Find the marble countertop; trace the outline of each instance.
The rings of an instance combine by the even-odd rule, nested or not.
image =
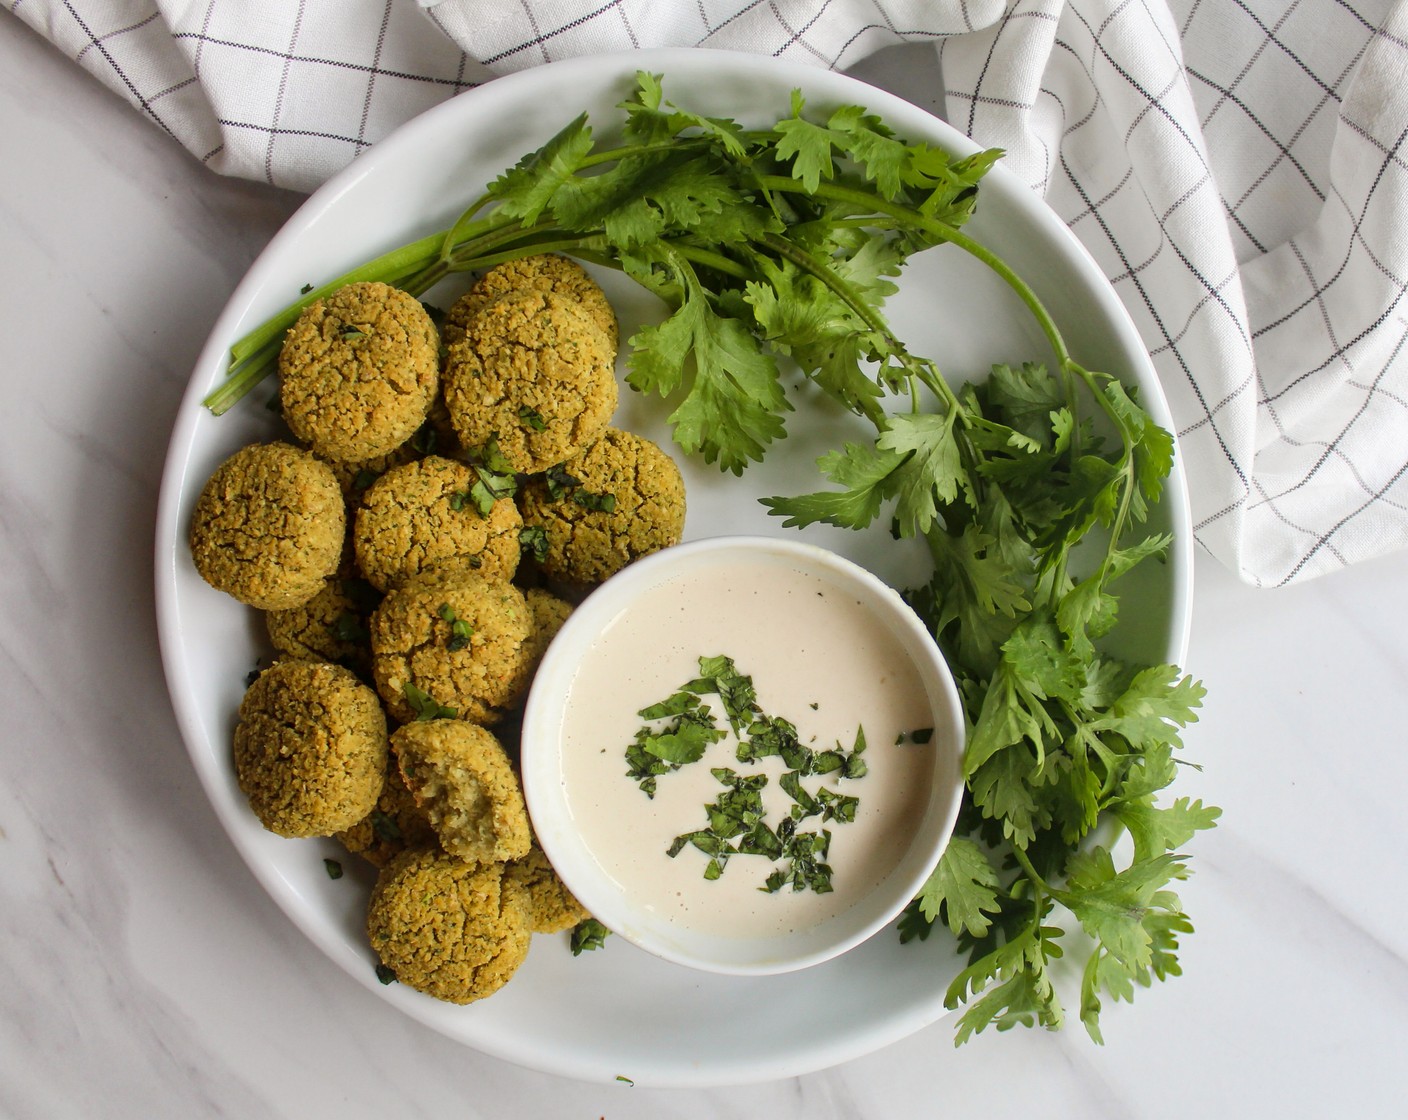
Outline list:
[[[1117,1118],[1402,1115],[1408,1079],[1401,1053],[1408,1030],[1408,926],[1405,707],[1408,564],[1402,554],[1283,591],[1252,591],[1207,557],[1199,557],[1188,667],[1209,689],[1202,720],[1184,735],[1191,768],[1177,789],[1223,806],[1221,826],[1194,841],[1196,875],[1180,891],[1198,929],[1182,949],[1184,975],[1105,1011],[1103,1048],[1079,1028],[983,1035],[957,1050],[945,1020],[862,1059],[784,1082],[700,1091],[586,1085],[506,1064],[450,1042],[397,1012],[324,958],[263,892],[221,829],[199,785],[172,716],[158,653],[152,583],[155,506],[165,447],[182,388],[215,317],[252,259],[302,200],[289,193],[217,177],[15,20],[0,18],[0,259],[4,259],[0,359],[6,434],[0,442],[0,560],[3,714],[0,767],[0,1117],[386,1116],[719,1117],[1068,1116]]]

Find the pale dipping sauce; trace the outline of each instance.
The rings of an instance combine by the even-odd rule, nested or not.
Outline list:
[[[561,779],[572,824],[602,871],[641,909],[660,919],[709,935],[761,937],[815,926],[865,898],[901,862],[930,801],[936,744],[910,738],[937,722],[923,680],[900,640],[877,614],[823,575],[804,573],[785,560],[756,556],[679,573],[645,592],[609,622],[578,665],[563,711]],[[798,830],[830,830],[831,892],[758,889],[779,864],[762,855],[731,855],[719,879],[703,878],[710,857],[688,845],[672,858],[665,853],[678,835],[708,826],[705,808],[724,790],[710,769],[727,766],[741,776],[768,775],[762,794],[768,823],[775,828],[794,803],[777,781],[789,767],[777,756],[740,763],[732,733],[708,748],[703,758],[657,778],[653,800],[628,776],[625,751],[643,722],[639,711],[668,697],[699,675],[701,656],[728,655],[753,682],[760,710],[796,724],[798,741],[814,750],[852,750],[858,726],[864,730],[866,774],[852,780],[836,772],[804,778],[808,792],[822,787],[860,799],[853,822],[805,820]],[[719,725],[728,726],[715,697]]]

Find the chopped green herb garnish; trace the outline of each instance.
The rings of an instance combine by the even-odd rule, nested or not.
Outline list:
[[[384,843],[397,844],[403,842],[403,833],[395,819],[385,812],[379,809],[375,809],[368,815],[374,835]]]
[[[560,501],[581,485],[581,480],[567,471],[563,465],[559,464],[550,467],[543,474],[543,480],[551,500]]]
[[[519,533],[519,543],[521,552],[540,564],[546,559],[548,551],[548,536],[544,527],[536,525],[523,526]]]
[[[447,645],[448,652],[458,652],[470,646],[474,630],[466,620],[460,619],[448,603],[442,603],[437,612],[440,618],[450,625],[450,635]]]
[[[470,488],[469,497],[481,516],[489,517],[497,500],[513,498],[517,491],[517,476],[512,466],[501,452],[496,437],[491,436],[484,446],[468,454],[467,459],[476,477]]]
[[[335,880],[341,879],[344,873],[342,865],[338,860],[331,858],[324,858],[323,862],[327,874],[330,879]]]
[[[577,924],[570,933],[570,946],[572,954],[576,956],[583,952],[600,949],[611,931],[595,918],[587,918]]]
[[[375,969],[376,976],[380,983],[384,985],[388,985],[397,981],[397,978],[394,970],[382,963],[378,963]]]
[[[448,719],[456,718],[459,714],[456,708],[442,705],[426,692],[409,681],[403,687],[403,694],[408,704],[415,713],[415,721],[426,721],[443,718]]]
[[[546,422],[539,411],[523,405],[518,412],[518,417],[526,426],[537,432],[545,431],[547,426]]]
[[[831,891],[831,868],[822,860],[831,835],[797,831],[797,823],[810,817],[843,824],[855,821],[858,798],[822,787],[809,791],[802,778],[835,773],[838,779],[858,778],[866,772],[859,756],[865,749],[864,732],[858,728],[853,750],[816,751],[798,742],[796,727],[788,720],[759,711],[754,683],[725,655],[699,658],[700,675],[667,698],[638,712],[646,722],[626,749],[627,775],[653,798],[659,777],[703,758],[708,747],[733,733],[738,740],[733,752],[738,762],[746,765],[777,756],[788,769],[777,780],[793,802],[789,815],[771,826],[761,794],[770,779],[765,773],[741,774],[731,767],[711,767],[711,773],[723,788],[717,799],[704,806],[708,825],[676,836],[665,852],[672,859],[691,846],[708,857],[702,876],[708,881],[720,878],[734,855],[759,856],[780,864],[766,880],[768,892],[789,885],[795,890]],[[719,726],[710,699],[723,709],[729,728]]]
[[[572,492],[572,502],[588,510],[597,512],[610,513],[614,512],[616,507],[616,499],[614,494],[590,492],[579,487]]]

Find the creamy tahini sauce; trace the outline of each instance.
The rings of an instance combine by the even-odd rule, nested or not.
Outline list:
[[[935,746],[896,738],[935,723],[922,680],[897,638],[851,595],[825,580],[777,563],[745,562],[738,568],[717,567],[678,576],[649,591],[611,622],[583,659],[567,698],[562,747],[564,791],[575,826],[605,873],[637,902],[674,922],[705,933],[762,936],[815,925],[867,895],[898,862],[929,801]],[[732,735],[711,747],[703,759],[658,777],[656,797],[649,799],[628,775],[624,751],[643,722],[637,713],[698,676],[700,656],[732,656],[740,673],[751,676],[762,711],[794,722],[800,742],[816,749],[851,749],[858,725],[865,728],[867,775],[855,780],[834,774],[803,779],[811,792],[820,785],[860,798],[855,821],[846,823],[809,818],[798,827],[810,831],[831,829],[832,893],[758,890],[777,863],[760,855],[733,855],[719,880],[702,878],[709,857],[690,845],[671,859],[665,852],[677,835],[707,826],[705,808],[723,790],[709,769],[728,766],[741,775],[768,774],[763,796],[768,823],[775,828],[793,802],[776,781],[787,768],[779,757],[739,764]]]

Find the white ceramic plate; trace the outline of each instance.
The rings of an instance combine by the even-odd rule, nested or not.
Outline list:
[[[218,320],[191,379],[173,434],[159,508],[156,575],[160,638],[173,703],[196,769],[230,837],[265,888],[311,939],[358,981],[433,1029],[484,1052],[530,1067],[587,1080],[698,1087],[770,1079],[822,1068],[870,1052],[940,1018],[945,988],[959,966],[944,937],[902,947],[891,928],[829,963],[785,976],[727,977],[696,972],[650,956],[619,939],[574,959],[563,937],[537,937],[526,964],[501,993],[467,1008],[438,1002],[399,985],[380,986],[361,925],[370,875],[350,858],[342,880],[329,880],[321,857],[337,853],[332,841],[292,841],[265,832],[248,810],[231,771],[229,743],[246,676],[266,647],[260,618],[199,580],[184,541],[195,496],[214,467],[240,445],[276,434],[267,384],[222,418],[203,410],[200,399],[223,378],[229,344],[298,294],[389,248],[449,225],[479,188],[583,109],[605,130],[639,68],[665,75],[666,96],[698,111],[766,125],[786,113],[791,89],[800,88],[816,111],[857,102],[882,116],[899,135],[968,153],[972,142],[909,103],[840,75],[749,56],[687,50],[599,56],[532,69],[463,94],[402,127],[312,196],[260,256]],[[1043,203],[998,167],[986,180],[972,230],[1015,265],[1046,300],[1079,359],[1139,387],[1146,407],[1168,428],[1165,401],[1130,319],[1088,255]],[[915,260],[888,311],[902,338],[957,380],[983,373],[992,362],[1048,359],[1041,335],[1023,308],[992,275],[957,250],[937,248]],[[850,417],[801,409],[790,416],[788,441],[740,480],[687,462],[688,539],[724,532],[788,534],[753,498],[819,489],[814,459],[848,437]],[[1122,652],[1147,661],[1183,660],[1190,602],[1191,538],[1182,473],[1176,468],[1158,515],[1175,540],[1168,563],[1138,568],[1124,586]],[[921,574],[917,556],[881,531],[859,534],[822,528],[805,534],[903,586]],[[618,276],[601,277],[619,312],[623,338],[662,309]],[[669,445],[658,402],[626,393],[615,422]]]

